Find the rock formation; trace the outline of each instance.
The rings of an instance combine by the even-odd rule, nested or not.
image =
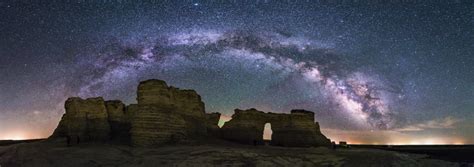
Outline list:
[[[51,137],[67,137],[74,140],[91,141],[116,141],[122,143],[131,144],[137,146],[150,146],[180,142],[186,140],[190,140],[208,136],[208,130],[212,131],[209,135],[215,136],[217,125],[220,115],[215,113],[209,114],[205,114],[205,108],[200,96],[193,90],[181,90],[167,85],[166,82],[159,80],[148,80],[140,83],[137,90],[137,98],[138,104],[131,104],[127,106],[120,101],[116,100],[110,101],[104,101],[102,97],[88,99],[84,100],[77,97],[69,98],[65,103],[66,112],[55,131]]]
[[[90,98],[85,100],[77,97],[67,99],[65,103],[65,108],[66,112],[63,116],[57,128],[53,134],[54,137],[68,137],[72,140],[77,142],[82,141],[106,141],[110,139],[110,134],[111,130],[110,125],[108,121],[108,115],[107,110],[103,98]]]
[[[187,136],[186,128],[186,122],[180,114],[176,113],[176,109],[169,107],[169,108],[152,105],[145,106],[139,106],[138,112],[134,117],[131,125],[132,127],[131,132],[131,139],[132,145],[137,146],[158,146],[167,143],[176,143],[181,141],[186,140]]]
[[[320,131],[319,124],[314,121],[314,113],[309,111],[301,110],[292,110],[291,114],[273,113],[265,113],[252,108],[253,109],[243,110],[236,109],[235,112],[230,121],[225,123],[221,130],[222,137],[225,139],[248,144],[263,144],[263,137],[264,126],[266,123],[270,123],[273,131],[271,143],[272,145],[301,147],[308,146],[330,146],[330,140],[325,137]]]
[[[193,90],[182,90],[173,87],[169,87],[164,81],[158,80],[148,80],[140,83],[138,87],[137,99],[138,103],[138,108],[132,123],[132,127],[130,132],[132,136],[132,144],[140,146],[154,145],[158,145],[166,143],[171,143],[180,142],[181,140],[192,139],[202,137],[207,135],[207,119],[204,104],[201,100],[201,97]]]
[[[112,140],[117,141],[121,143],[129,143],[130,141],[130,135],[129,130],[130,132],[131,124],[132,112],[129,112],[126,107],[125,104],[118,100],[115,100],[111,101],[106,101],[105,103],[108,115],[108,121],[110,125],[111,131],[110,135]]]
[[[137,88],[137,104],[126,105],[119,100],[105,101],[101,97],[85,99],[74,97],[68,99],[65,104],[66,111],[51,138],[67,137],[73,143],[81,141],[109,141],[138,146],[157,146],[169,143],[178,143],[209,138],[222,138],[248,144],[263,143],[263,131],[265,123],[271,123],[273,131],[271,144],[283,146],[325,146],[330,144],[329,140],[320,132],[318,123],[314,121],[314,112],[302,110],[292,110],[290,114],[265,113],[256,109],[242,110],[236,109],[231,121],[227,122],[222,128],[217,127],[221,113],[205,113],[205,106],[197,92],[193,90],[182,90],[168,85],[162,80],[147,80],[140,83]]]
[[[207,125],[207,129],[208,135],[215,137],[220,137],[220,129],[218,125],[221,115],[221,114],[216,112],[214,113],[207,113],[206,115]]]

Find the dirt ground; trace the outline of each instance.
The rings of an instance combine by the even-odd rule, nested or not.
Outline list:
[[[409,154],[373,149],[352,148],[331,150],[330,148],[291,148],[268,146],[253,146],[234,144],[221,143],[212,145],[206,145],[166,146],[155,148],[138,148],[120,145],[110,144],[81,144],[69,147],[64,143],[56,141],[42,141],[38,142],[16,144],[5,146],[0,146],[0,167],[21,166],[65,166],[69,167],[82,166],[86,166],[90,167],[95,166],[362,166],[366,167],[375,166],[398,166],[402,167],[419,166],[460,166],[457,164],[440,160],[428,159],[426,155],[414,154]]]

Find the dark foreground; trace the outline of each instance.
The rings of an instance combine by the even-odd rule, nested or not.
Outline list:
[[[393,151],[408,153],[423,154],[427,155],[433,159],[439,159],[448,161],[455,162],[462,164],[462,166],[466,166],[473,167],[474,165],[474,145],[401,145],[397,146],[379,145],[351,145],[351,148],[364,148],[379,149]]]
[[[0,140],[0,146],[5,146],[14,144],[25,143],[36,142],[41,141],[46,139],[32,139],[30,140]]]
[[[254,146],[242,145],[220,141],[215,141],[213,145],[181,145],[165,146],[157,148],[137,148],[126,146],[110,144],[81,144],[71,147],[67,147],[64,141],[36,141],[38,142],[20,143],[4,146],[0,146],[0,166],[4,167],[15,166],[66,166],[70,167],[77,166],[398,166],[402,167],[409,166],[461,166],[462,164],[435,159],[427,155],[406,153],[369,148],[342,148],[334,150],[329,148],[290,148],[267,146]]]

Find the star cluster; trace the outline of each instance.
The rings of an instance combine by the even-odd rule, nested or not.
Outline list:
[[[120,99],[129,104],[135,102],[135,89],[139,81],[152,78],[162,79],[177,87],[194,89],[203,97],[207,112],[220,112],[224,114],[223,120],[229,119],[234,108],[256,108],[271,112],[286,112],[295,108],[302,108],[316,112],[316,119],[330,138],[362,143],[407,143],[422,139],[435,139],[439,143],[473,143],[474,133],[472,129],[474,102],[473,35],[472,28],[474,21],[473,4],[467,1],[429,3],[416,1],[412,2],[316,2],[302,1],[288,2],[266,1],[258,2],[192,1],[134,2],[130,1],[96,2],[89,1],[49,2],[10,1],[0,3],[1,12],[0,47],[0,74],[2,78],[0,85],[0,130],[8,132],[0,138],[12,138],[17,135],[26,138],[46,137],[52,131],[64,110],[63,101],[70,96],[90,97],[102,96],[108,99]]]

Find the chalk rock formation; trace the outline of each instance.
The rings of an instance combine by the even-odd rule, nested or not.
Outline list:
[[[53,134],[54,137],[69,137],[74,140],[87,141],[105,141],[109,140],[110,136],[110,125],[108,121],[108,115],[103,98],[96,98],[82,99],[77,97],[73,97],[68,99],[65,103],[65,108],[66,112],[63,116],[57,128]]]
[[[87,141],[117,141],[138,146],[150,146],[159,145],[167,143],[174,143],[208,136],[208,130],[212,131],[212,136],[219,132],[217,125],[220,115],[217,113],[207,115],[201,97],[193,90],[181,90],[177,88],[169,86],[164,81],[158,80],[148,80],[140,83],[137,92],[137,98],[138,104],[131,104],[127,106],[120,101],[116,100],[112,101],[104,101],[102,97],[88,99],[84,100],[80,98],[71,98],[66,101],[66,112],[55,131],[51,137],[65,137]]]
[[[205,108],[204,104],[201,100],[200,94],[199,96],[196,91],[192,90],[181,90],[177,88],[173,87],[168,87],[165,81],[153,79],[141,82],[138,87],[137,100],[139,105],[145,105],[168,106],[172,106],[176,108],[178,112],[180,112],[185,115],[193,116],[198,117],[204,117],[205,112]]]
[[[158,80],[149,80],[139,83],[137,98],[138,104],[137,111],[131,125],[132,144],[140,146],[157,145],[168,143],[180,142],[181,140],[193,139],[207,136],[208,121],[205,112],[205,108],[200,96],[193,90],[181,90],[177,88],[169,86],[164,81]]]
[[[216,137],[220,137],[220,129],[218,125],[221,115],[221,114],[216,112],[214,113],[208,113],[206,114],[207,126],[207,131],[208,135]]]
[[[181,115],[186,122],[187,135],[192,136],[199,136],[206,135],[206,125],[205,106],[197,92],[193,90],[181,90],[177,88],[169,86],[164,81],[152,79],[153,80],[149,80],[141,82],[138,87],[137,101],[139,106],[151,105],[164,108],[173,108],[173,111]]]
[[[271,144],[283,146],[323,146],[330,145],[330,141],[320,132],[318,123],[314,121],[314,112],[302,110],[292,110],[290,114],[265,113],[256,109],[242,110],[236,109],[231,121],[227,122],[222,128],[217,127],[221,113],[205,113],[205,107],[200,96],[193,90],[182,90],[168,85],[162,80],[148,80],[140,83],[137,89],[137,104],[126,105],[119,100],[104,101],[102,97],[83,99],[76,97],[69,98],[65,104],[66,111],[51,138],[60,137],[67,137],[73,143],[77,141],[115,141],[136,146],[156,146],[168,143],[179,143],[196,140],[205,139],[209,137],[218,137],[243,143],[254,144],[263,144],[263,132],[265,123],[270,123],[273,131]]]
[[[283,123],[283,126],[280,127],[276,126],[273,134],[272,143],[276,145],[291,146],[330,146],[330,140],[323,135],[320,130],[319,123],[314,121],[314,113],[310,111],[300,110],[292,110],[290,116],[290,123]],[[284,115],[279,117],[285,117]]]
[[[106,101],[105,104],[107,110],[108,116],[108,121],[110,125],[111,131],[110,136],[111,134],[111,139],[122,143],[129,143],[130,141],[130,135],[129,130],[130,132],[131,124],[132,112],[129,112],[126,107],[125,104],[118,100],[114,100],[112,101]]]
[[[265,123],[270,123],[273,131],[271,143],[272,145],[301,147],[308,146],[326,146],[330,145],[330,140],[325,137],[320,131],[319,124],[314,122],[314,113],[309,111],[301,110],[292,110],[290,114],[274,113],[265,113],[252,108],[253,109],[243,110],[236,109],[235,112],[230,121],[225,123],[221,130],[222,138],[242,143],[253,144],[263,144],[263,132]]]
[[[186,127],[186,122],[180,114],[178,114],[174,108],[170,107],[167,108],[154,105],[145,105],[143,106],[139,106],[139,111],[134,117],[131,125],[132,125],[131,135],[132,145],[137,146],[158,146],[167,143],[177,143],[187,138]]]

